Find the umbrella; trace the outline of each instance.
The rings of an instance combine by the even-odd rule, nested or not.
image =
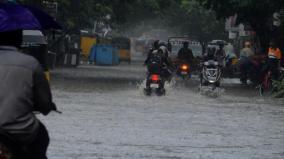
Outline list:
[[[52,17],[46,13],[36,8],[28,6],[16,4],[4,3],[6,4],[0,3],[0,32],[3,32],[15,30],[39,30],[58,29],[62,29],[60,25],[55,21],[53,17]]]

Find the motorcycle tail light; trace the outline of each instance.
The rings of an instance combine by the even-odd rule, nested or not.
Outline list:
[[[152,75],[151,78],[152,81],[158,81],[159,79],[159,75]]]

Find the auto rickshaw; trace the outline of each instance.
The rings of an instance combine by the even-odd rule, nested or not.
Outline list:
[[[112,45],[118,49],[119,59],[120,63],[121,61],[125,61],[129,63],[130,65],[131,61],[131,43],[129,38],[125,37],[117,37],[112,39]]]
[[[47,52],[48,54],[47,44],[48,44],[46,39],[42,32],[38,30],[23,30],[23,36],[22,51],[27,54],[32,56],[38,60],[38,61],[41,65],[45,73],[47,79],[50,80],[50,75],[47,62]]]

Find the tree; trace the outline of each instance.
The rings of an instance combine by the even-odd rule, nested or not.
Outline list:
[[[57,19],[62,23],[63,23],[66,29],[75,29],[92,28],[95,21],[104,21],[104,17],[107,15],[111,15],[111,21],[105,21],[111,25],[113,29],[123,32],[128,31],[129,28],[133,28],[149,20],[155,25],[170,25],[174,30],[178,30],[182,33],[185,33],[201,42],[205,45],[208,41],[214,38],[224,38],[224,26],[223,21],[217,21],[214,16],[215,12],[206,10],[199,5],[196,0],[95,0],[86,0],[82,1],[78,0],[62,0],[58,1],[58,7],[59,5]],[[23,3],[31,4],[35,4],[35,0],[22,0]],[[41,2],[37,0],[37,5]]]
[[[96,20],[104,20],[104,17],[109,14],[112,14],[112,9],[111,5],[110,0],[83,0],[85,1],[77,0],[49,0],[52,1],[56,1],[58,4],[58,12],[56,17],[59,22],[62,23],[65,29],[68,30],[72,29],[73,30],[77,30],[85,28],[91,28]],[[26,4],[32,5],[44,9],[43,0],[20,0],[21,3]]]
[[[154,24],[155,24],[157,20],[160,24],[164,22],[165,20],[164,13],[168,12],[169,10],[173,8],[174,4],[181,0],[127,0],[129,1],[126,0],[122,1],[118,1],[117,3],[113,3],[112,7],[114,19],[115,20],[113,24],[115,28],[116,28],[121,31],[126,31],[127,29],[135,27],[149,21]]]
[[[237,0],[200,0],[199,3],[208,9],[212,9],[217,13],[217,17],[223,19],[236,14],[238,15],[237,22],[242,23],[249,24],[256,33],[263,52],[266,52],[270,40],[272,35],[272,26],[271,19],[274,12],[284,8],[284,0],[262,0],[261,2],[258,0],[241,0],[243,1]]]
[[[201,43],[204,54],[208,42],[215,39],[225,39],[227,38],[227,34],[225,31],[225,25],[224,20],[217,20],[215,12],[211,10],[207,10],[202,7],[196,0],[182,0],[179,4],[175,5],[175,7],[168,13],[167,17],[170,24],[174,26],[178,27],[181,33],[185,33],[190,37],[193,39],[197,40]]]

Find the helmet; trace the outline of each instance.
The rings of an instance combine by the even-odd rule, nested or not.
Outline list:
[[[220,43],[219,46],[220,49],[224,47],[224,43]]]
[[[188,41],[184,41],[183,44],[184,47],[188,47],[189,46],[189,42]]]
[[[275,41],[271,40],[269,43],[269,46],[274,48],[275,46],[276,48],[276,45]]]
[[[251,43],[248,41],[245,42],[245,47],[251,47]]]
[[[167,51],[167,47],[163,45],[162,44],[159,48],[159,50],[160,50],[165,54]]]
[[[159,43],[159,47],[163,46],[167,47],[167,43],[163,41],[160,41]]]
[[[216,51],[216,48],[214,47],[208,47],[207,50],[207,55],[210,56],[214,56]]]
[[[153,44],[153,48],[157,49],[158,47],[159,49],[159,40],[155,40]]]

